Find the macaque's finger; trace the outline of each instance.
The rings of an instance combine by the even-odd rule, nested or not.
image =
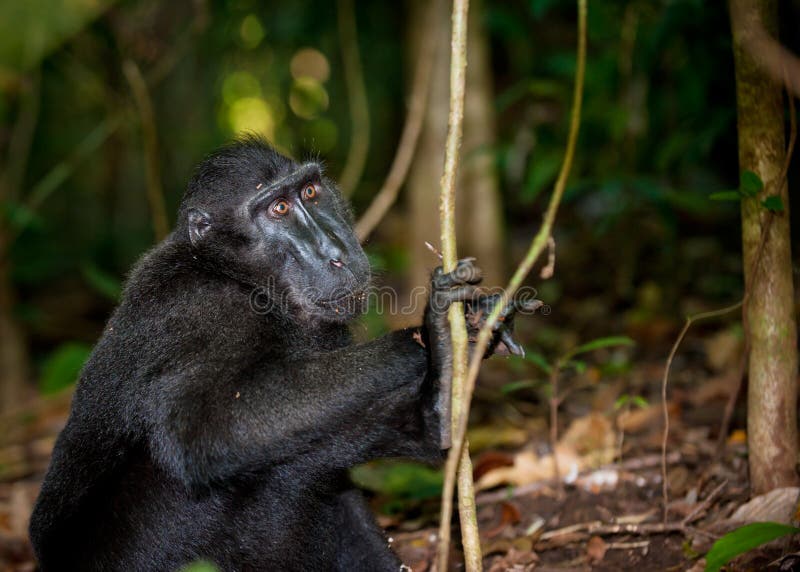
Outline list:
[[[468,284],[478,284],[482,279],[482,270],[474,264],[475,258],[465,258],[458,261],[456,268],[451,272],[447,273],[443,272],[442,267],[436,267],[431,283],[434,290],[444,290],[456,286]]]
[[[508,328],[504,327],[499,330],[500,341],[508,348],[510,354],[524,357],[525,353],[524,349],[513,337],[511,332]]]

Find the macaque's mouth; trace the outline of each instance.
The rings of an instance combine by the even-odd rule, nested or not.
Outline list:
[[[367,298],[367,290],[363,288],[358,289],[344,294],[340,296],[328,298],[320,298],[312,302],[315,304],[321,306],[339,305],[350,301],[361,302],[365,302]]]

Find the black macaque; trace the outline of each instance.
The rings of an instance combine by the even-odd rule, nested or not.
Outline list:
[[[354,465],[377,458],[406,457],[436,464],[444,456],[439,447],[438,376],[451,359],[446,309],[453,300],[476,300],[491,310],[492,301],[475,290],[478,273],[471,260],[463,260],[454,273],[435,272],[431,287],[440,307],[429,305],[423,327],[394,332],[365,344],[353,345],[347,325],[362,309],[370,277],[369,263],[355,236],[348,206],[316,163],[297,164],[256,138],[247,138],[217,152],[203,162],[188,185],[173,233],[141,259],[129,277],[120,305],[113,314],[82,373],[67,424],[60,435],[31,520],[30,535],[42,571],[170,571],[202,558],[227,571],[398,571],[401,565],[346,472]],[[513,342],[505,325],[497,332],[498,344]]]

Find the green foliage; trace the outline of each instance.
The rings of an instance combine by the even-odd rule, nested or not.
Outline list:
[[[23,204],[9,200],[4,201],[0,201],[0,214],[8,223],[11,228],[20,229],[27,227],[31,227],[37,229],[41,229],[43,225],[42,217],[38,217],[35,212]]]
[[[179,572],[217,572],[219,571],[218,567],[211,562],[204,560],[199,560],[186,565],[179,569]]]
[[[649,403],[646,398],[639,396],[632,396],[627,394],[623,394],[615,401],[614,405],[614,409],[618,410],[626,406],[631,406],[641,408],[643,409],[648,407]]]
[[[82,273],[86,281],[94,290],[103,295],[110,300],[115,302],[119,300],[122,289],[121,281],[116,277],[102,270],[95,263],[88,262],[81,266]]]
[[[740,189],[739,189],[743,196],[754,197],[764,189],[764,183],[758,175],[752,171],[746,170],[741,173],[740,180]]]
[[[741,200],[741,193],[737,190],[732,191],[726,191],[716,192],[709,195],[709,199],[715,201],[728,201],[737,202]]]
[[[762,206],[768,210],[775,213],[780,213],[784,211],[784,207],[783,202],[780,196],[774,195],[765,198],[761,203]]]
[[[18,71],[26,71],[32,69],[49,53],[65,41],[80,31],[114,2],[114,0],[25,0],[0,2],[0,69],[9,68]]]
[[[576,373],[581,374],[586,373],[588,366],[585,361],[579,360],[568,360],[561,365],[562,369],[566,368],[570,368],[574,369]]]
[[[515,392],[525,389],[540,387],[545,383],[538,380],[526,379],[504,384],[501,388],[501,393],[504,395],[508,395]]]
[[[725,535],[716,541],[706,556],[706,563],[705,572],[717,572],[722,566],[736,557],[749,551],[761,545],[784,536],[800,533],[800,528],[773,522],[758,522],[743,526]]]
[[[44,394],[53,394],[62,390],[76,382],[79,374],[91,351],[91,347],[85,344],[70,342],[58,347],[45,361],[42,368],[42,374],[39,380],[40,391]]]
[[[755,198],[764,188],[764,183],[757,174],[751,171],[743,171],[741,174],[740,186],[738,190],[716,192],[709,195],[709,199],[716,201],[732,201],[737,202],[744,198]],[[784,205],[780,196],[776,195],[770,195],[762,200],[760,203],[762,207],[774,213],[780,213],[784,211]]]
[[[610,336],[596,339],[581,345],[569,351],[561,357],[560,361],[566,364],[574,356],[604,348],[626,346],[632,346],[636,343],[630,338],[625,336]]]
[[[524,360],[534,364],[545,373],[550,374],[552,370],[552,368],[547,359],[540,353],[534,351],[530,351],[526,349],[525,351]]]
[[[360,487],[375,492],[381,493],[408,500],[419,500],[438,497],[441,493],[443,479],[442,472],[420,464],[386,460],[388,461],[376,461],[356,467],[351,470],[351,476],[355,484]]]
[[[563,159],[563,153],[555,150],[537,158],[537,160],[531,163],[528,173],[528,177],[524,188],[521,197],[524,202],[531,202],[537,198],[541,192],[547,189],[553,184],[561,166]]]

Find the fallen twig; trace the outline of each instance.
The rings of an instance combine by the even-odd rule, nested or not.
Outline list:
[[[505,489],[481,493],[476,497],[476,504],[480,506],[490,504],[523,496],[552,488],[554,484],[551,479]],[[621,464],[610,464],[600,468],[582,472],[578,475],[578,480],[600,470],[634,471],[659,467],[661,463],[661,454],[642,457],[628,460]],[[668,453],[667,462],[672,465],[682,462],[682,456],[677,452]]]
[[[715,501],[727,485],[728,481],[724,480],[713,490],[709,494],[704,500],[697,504],[694,508],[682,521],[685,524],[690,524],[701,516],[703,512],[709,508],[711,504]]]

